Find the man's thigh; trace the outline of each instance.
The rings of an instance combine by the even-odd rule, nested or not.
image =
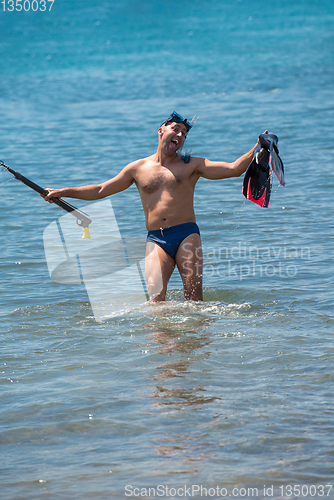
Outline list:
[[[153,242],[149,241],[146,248],[145,271],[147,281],[150,300],[165,300],[165,296],[167,288],[167,285],[175,266],[175,261],[158,245]]]
[[[193,300],[202,300],[202,280],[203,256],[200,235],[195,233],[188,236],[181,244],[176,255],[176,263],[183,281],[184,289],[186,298],[189,298]]]

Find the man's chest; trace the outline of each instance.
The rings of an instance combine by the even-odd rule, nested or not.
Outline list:
[[[176,190],[190,182],[188,169],[180,167],[180,168],[175,167],[171,169],[163,167],[155,167],[142,169],[137,176],[136,181],[138,189],[146,193],[153,193],[159,190]]]

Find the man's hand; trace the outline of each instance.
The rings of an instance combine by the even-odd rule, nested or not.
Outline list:
[[[62,192],[62,190],[52,189],[48,188],[45,190],[49,193],[45,196],[41,195],[44,199],[50,203],[53,203],[53,200],[50,198],[61,198]]]

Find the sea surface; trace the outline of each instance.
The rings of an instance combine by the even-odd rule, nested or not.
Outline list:
[[[117,174],[127,163],[155,152],[159,124],[174,110],[187,117],[199,116],[184,145],[193,155],[232,162],[251,148],[266,128],[279,137],[279,151],[285,167],[286,187],[281,187],[274,175],[270,207],[263,209],[242,197],[242,177],[219,181],[199,180],[195,194],[195,207],[204,249],[204,303],[184,302],[180,280],[173,275],[165,305],[148,305],[140,290],[140,263],[129,276],[108,273],[109,281],[103,281],[111,260],[101,249],[105,241],[142,241],[146,233],[140,198],[134,186],[104,201],[107,205],[71,200],[92,217],[91,240],[81,240],[82,229],[59,208],[45,203],[37,194],[0,169],[0,318],[1,324],[0,379],[0,500],[103,500],[127,498],[334,498],[334,251],[334,130],[334,2],[327,0],[265,2],[261,0],[73,1],[36,2],[6,2],[0,3],[0,160],[45,188],[99,183]],[[94,288],[79,265],[80,249],[63,250],[72,237],[89,246],[96,272]],[[99,292],[119,298],[112,310],[99,310]],[[56,281],[49,274],[52,269],[70,258],[69,266]],[[58,242],[46,252],[47,235],[52,233]],[[98,208],[105,225],[93,223]],[[136,273],[139,288],[132,289],[132,278]]]

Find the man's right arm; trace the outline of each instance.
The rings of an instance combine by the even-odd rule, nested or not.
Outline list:
[[[132,172],[132,164],[129,164],[117,175],[113,178],[103,183],[94,185],[89,185],[78,187],[72,187],[60,189],[47,189],[48,194],[45,198],[46,201],[52,202],[51,198],[59,198],[63,197],[80,199],[89,201],[96,200],[115,194],[124,190],[131,186],[134,182],[134,178]]]

